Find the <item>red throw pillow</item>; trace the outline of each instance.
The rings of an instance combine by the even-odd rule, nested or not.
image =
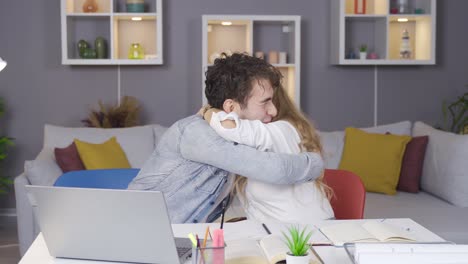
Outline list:
[[[85,170],[84,164],[83,163],[80,157],[76,146],[74,142],[65,148],[55,148],[54,150],[55,156],[57,163],[64,173],[71,171],[81,170]]]
[[[403,191],[415,193],[419,192],[420,180],[422,173],[423,166],[427,144],[428,144],[428,136],[422,136],[418,137],[413,137],[411,141],[407,144],[405,152],[403,158],[400,176],[397,188],[398,190]]]

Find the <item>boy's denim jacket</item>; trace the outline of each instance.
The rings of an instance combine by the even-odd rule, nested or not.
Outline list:
[[[194,115],[178,121],[172,125],[162,137],[158,145],[137,176],[129,185],[128,189],[162,191],[164,194],[172,223],[199,222],[206,218],[227,180],[229,172],[253,179],[275,184],[289,184],[300,183],[316,179],[323,173],[323,160],[319,154],[306,152],[296,155],[267,152],[262,152],[250,147],[227,141],[217,135],[207,122],[198,115]]]

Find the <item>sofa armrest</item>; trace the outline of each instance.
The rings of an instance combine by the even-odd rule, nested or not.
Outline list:
[[[19,247],[21,256],[23,256],[39,232],[39,228],[38,227],[33,213],[33,209],[28,200],[25,186],[30,184],[24,172],[15,178],[14,183],[15,194],[16,202],[17,222],[17,226],[19,243]]]

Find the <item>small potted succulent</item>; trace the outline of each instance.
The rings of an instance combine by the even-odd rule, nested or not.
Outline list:
[[[288,246],[289,250],[286,255],[286,264],[308,264],[310,259],[308,242],[310,237],[311,237],[312,233],[311,231],[306,233],[307,228],[301,229],[296,226],[291,226],[288,230],[288,234],[283,233],[285,240],[286,245]]]
[[[361,60],[365,60],[367,57],[367,45],[364,44],[360,46],[359,50],[360,54],[360,58]]]

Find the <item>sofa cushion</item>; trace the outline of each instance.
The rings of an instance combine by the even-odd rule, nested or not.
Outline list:
[[[85,170],[85,167],[78,153],[76,146],[74,142],[65,148],[55,148],[54,151],[56,161],[59,166],[63,172],[64,173],[71,171],[81,170]]]
[[[126,128],[114,128],[110,129],[96,128],[76,128],[55,126],[46,124],[44,131],[44,148],[50,148],[52,149],[56,147],[63,148],[71,144],[75,138],[84,141],[92,143],[101,143],[113,136],[115,136],[120,144],[126,155],[130,164],[133,168],[140,168],[151,154],[154,148],[153,126],[151,125]]]
[[[112,189],[127,189],[128,185],[138,173],[140,169],[136,169],[104,169],[92,170],[74,171],[61,175],[57,180],[54,185],[55,186],[75,187],[84,188]]]
[[[82,141],[75,139],[74,142],[76,144],[80,157],[84,164],[87,170],[108,169],[119,169],[130,168],[130,165],[126,156],[119,143],[117,142],[116,137],[111,137],[110,139],[100,144],[95,144]]]
[[[400,175],[401,165],[407,142],[411,140],[410,136],[387,135],[372,133],[368,133],[359,129],[350,127],[345,129],[345,145],[341,162],[340,161],[339,169],[351,171],[361,178],[367,191],[389,194],[395,194],[398,181]]]
[[[25,162],[24,166],[25,174],[31,184],[34,185],[50,186],[53,185],[57,178],[62,175],[62,171],[56,162],[54,158],[50,158],[51,156],[53,157],[53,150],[49,148],[44,148],[38,155],[35,160],[30,160]]]
[[[323,151],[325,166],[325,168],[330,169],[337,169],[341,160],[343,150],[344,142],[344,131],[340,131],[328,132],[319,131],[319,135],[321,139],[323,147]],[[411,121],[403,121],[401,122],[395,123],[372,127],[362,128],[365,132],[384,134],[388,132],[395,135],[411,135]]]
[[[423,166],[427,143],[428,143],[428,136],[421,136],[419,137],[413,137],[409,143],[407,144],[402,163],[401,171],[397,189],[403,191],[416,193],[419,192],[420,180],[422,174],[422,170]]]
[[[413,135],[418,136],[429,135],[429,140],[426,151],[421,182],[421,188],[426,191],[439,197],[455,205],[463,207],[468,207],[468,164],[467,160],[468,154],[468,135],[458,135],[453,133],[441,131],[434,128],[421,122],[416,122],[413,129]]]

